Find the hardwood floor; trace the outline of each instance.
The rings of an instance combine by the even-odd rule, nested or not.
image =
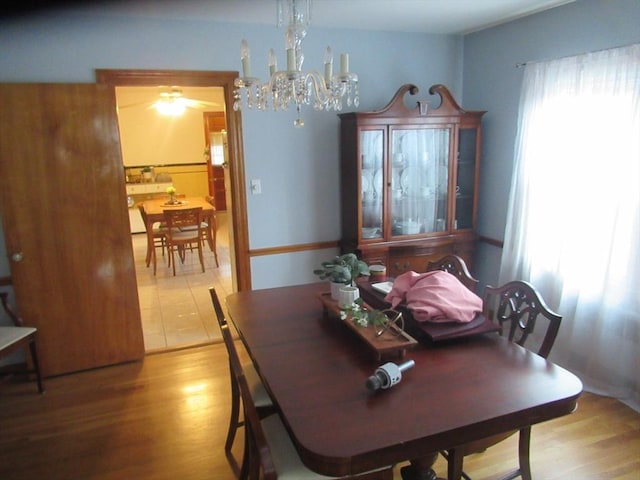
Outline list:
[[[221,343],[201,347],[148,355],[143,361],[52,378],[45,379],[46,392],[39,396],[35,382],[16,377],[0,385],[0,480],[61,479],[204,479],[231,480],[235,478],[223,451],[229,412],[229,383],[226,351]],[[572,415],[532,427],[532,471],[536,480],[601,479],[637,480],[640,476],[640,414],[615,400],[584,393],[576,412]],[[475,480],[494,479],[514,465],[517,457],[516,437],[512,438],[502,444],[465,460],[465,469]],[[435,467],[440,476],[446,475],[446,464],[440,458]],[[237,456],[241,454],[242,442],[237,438],[235,449]],[[399,467],[394,478],[400,480]]]

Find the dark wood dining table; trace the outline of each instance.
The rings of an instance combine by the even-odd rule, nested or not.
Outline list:
[[[419,345],[406,353],[405,360],[414,359],[415,366],[405,371],[400,382],[389,389],[372,391],[364,385],[380,363],[357,335],[338,318],[325,315],[318,295],[329,289],[326,283],[312,284],[233,293],[226,300],[229,316],[273,399],[304,463],[318,473],[333,476],[349,475],[410,460],[417,469],[428,470],[439,452],[474,440],[567,415],[575,410],[583,385],[575,375],[494,333],[437,345]]]

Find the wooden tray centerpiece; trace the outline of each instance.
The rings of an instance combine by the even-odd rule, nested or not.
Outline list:
[[[322,292],[318,296],[323,305],[323,310],[325,315],[339,319],[342,322],[360,338],[376,356],[378,361],[391,357],[395,357],[404,358],[407,349],[415,347],[418,342],[401,328],[394,323],[390,323],[385,327],[376,327],[370,324],[365,326],[361,326],[355,323],[353,318],[349,313],[343,320],[341,314],[343,311],[339,306],[337,301],[332,298],[330,292]],[[364,302],[360,306],[369,312],[374,312],[376,311]]]

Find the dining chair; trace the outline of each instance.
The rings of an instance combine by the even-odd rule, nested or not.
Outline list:
[[[454,254],[451,254],[434,261],[429,261],[427,265],[427,271],[441,270],[449,273],[455,276],[471,291],[475,293],[479,281],[471,275],[464,259],[459,256]]]
[[[36,337],[37,329],[32,327],[25,327],[22,320],[11,307],[8,302],[8,292],[0,292],[0,297],[3,308],[14,324],[13,326],[0,326],[0,357],[5,357],[21,349],[29,349],[33,366],[33,370],[27,370],[26,373],[35,373],[39,393],[44,393],[44,387],[37,352]],[[9,369],[5,369],[6,374],[19,373]]]
[[[249,387],[254,404],[261,418],[266,416],[275,412],[275,408],[273,403],[251,361],[242,364],[242,369]],[[231,391],[231,412],[229,426],[227,436],[225,443],[225,452],[228,458],[232,458],[231,450],[238,428],[244,427],[244,421],[240,419],[240,395],[239,388],[232,370],[230,362],[229,367]],[[222,332],[229,332],[229,326],[219,300],[218,296],[214,287],[210,287],[209,290],[216,317],[220,328]],[[235,348],[232,337],[223,333],[223,339],[230,359],[231,355],[230,350]]]
[[[244,412],[245,432],[245,448],[242,468],[239,476],[240,480],[324,480],[334,478],[366,480],[393,480],[393,470],[391,466],[378,469],[358,475],[343,477],[329,477],[315,473],[309,469],[303,464],[289,435],[279,416],[274,414],[263,417],[258,410],[253,396],[248,377],[239,359],[228,324],[220,326],[224,341],[228,345],[230,368],[241,398]]]
[[[207,196],[206,199],[208,203],[212,206],[213,212],[206,218],[208,219],[201,222],[202,242],[206,241],[214,255],[214,258],[216,263],[216,267],[219,267],[219,263],[218,258],[216,245],[217,229],[216,214],[214,198],[211,196]],[[180,228],[183,231],[195,230],[194,225],[189,227]]]
[[[166,243],[166,224],[163,222],[156,222],[151,225],[152,231],[152,242],[147,242],[146,262],[146,266],[149,267],[152,259],[153,261],[153,273],[156,274],[156,248],[160,248],[164,258]],[[145,228],[149,228],[147,216],[142,204],[139,204],[138,206]]]
[[[202,207],[195,207],[184,209],[167,209],[163,210],[164,219],[166,224],[166,247],[168,251],[168,265],[173,268],[174,277],[176,273],[175,266],[175,253],[177,252],[181,262],[184,262],[186,248],[197,248],[200,263],[203,273],[205,269],[201,239],[202,235]],[[190,230],[180,230],[187,227],[196,227]]]
[[[536,345],[530,348],[543,358],[547,358],[552,348],[558,333],[562,316],[550,310],[536,288],[526,281],[511,281],[499,287],[486,286],[484,297],[484,314],[500,326],[500,334],[521,346],[528,348],[533,342],[534,329],[539,326],[537,332],[542,332],[541,339],[535,337]],[[463,471],[463,460],[465,456],[475,453],[479,453],[511,436],[519,431],[512,431],[506,433],[484,438],[474,442],[462,445],[441,453],[447,459],[448,469],[448,480],[456,480],[461,477],[470,480],[469,476]],[[501,480],[509,480],[519,476],[524,480],[531,480],[530,457],[530,448],[531,426],[520,428],[518,446],[519,467],[502,477]]]

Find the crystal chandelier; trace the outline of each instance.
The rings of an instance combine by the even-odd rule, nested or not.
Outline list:
[[[240,110],[244,104],[249,108],[255,107],[260,110],[285,110],[291,105],[296,105],[297,119],[293,122],[296,127],[305,126],[300,114],[302,106],[312,104],[315,110],[342,110],[344,96],[348,105],[359,106],[358,79],[356,74],[349,72],[349,58],[347,53],[340,54],[340,72],[333,75],[333,60],[331,48],[327,47],[324,59],[324,76],[315,70],[308,72],[301,71],[304,58],[302,48],[302,41],[306,35],[311,15],[311,0],[277,0],[278,28],[286,24],[285,40],[286,46],[286,70],[278,70],[276,55],[273,49],[269,50],[268,62],[270,78],[265,82],[252,76],[248,43],[243,38],[241,45],[242,77],[235,79],[234,111]]]

